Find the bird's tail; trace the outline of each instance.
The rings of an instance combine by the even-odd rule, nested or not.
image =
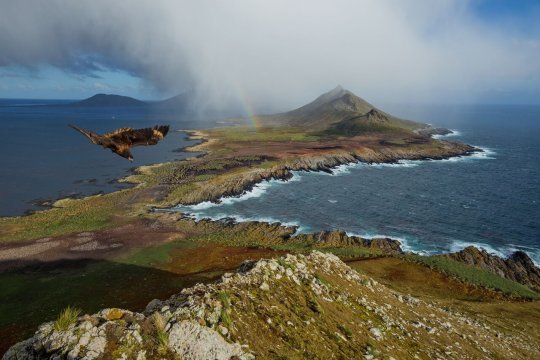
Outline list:
[[[159,133],[157,134],[160,138],[164,138],[165,137],[169,130],[169,125],[157,125],[153,128],[154,134]]]
[[[84,129],[74,125],[70,124],[68,124],[68,126],[80,132],[88,138],[93,144],[97,144],[97,135]]]

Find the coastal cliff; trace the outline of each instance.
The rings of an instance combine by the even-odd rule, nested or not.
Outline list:
[[[195,188],[191,192],[183,194],[182,198],[171,199],[165,206],[176,205],[180,203],[184,205],[196,204],[204,201],[219,202],[221,198],[241,195],[250,190],[258,183],[274,179],[279,180],[287,180],[293,177],[293,171],[320,171],[332,173],[333,169],[341,165],[357,163],[397,163],[404,160],[437,160],[446,159],[458,156],[468,156],[482,150],[473,146],[457,142],[434,140],[426,146],[363,146],[353,145],[349,146],[339,145],[326,146],[318,145],[303,149],[303,154],[274,153],[271,147],[267,154],[261,154],[259,147],[256,154],[213,159],[210,155],[190,162],[172,164],[168,174],[160,179],[160,185],[176,186],[188,183],[190,178],[212,174],[213,181],[209,181],[204,187]],[[190,131],[192,139],[213,139],[187,150],[197,152],[213,151],[219,145],[212,132]],[[235,177],[217,177],[226,170],[231,172],[241,168],[245,169],[241,172],[235,171]],[[138,181],[136,175],[127,179],[134,182]],[[286,151],[288,145],[284,145],[279,151]],[[245,152],[250,148],[246,145]],[[218,166],[214,171],[213,166]]]
[[[500,257],[489,253],[483,249],[479,249],[473,246],[469,246],[462,250],[457,252],[443,255],[442,256],[464,263],[472,265],[497,274],[502,277],[518,282],[525,285],[540,293],[540,270],[533,262],[527,254],[522,251],[517,251],[512,254],[506,259]]]
[[[144,312],[138,313],[116,308],[105,309],[93,315],[74,317],[68,322],[57,321],[43,324],[33,337],[14,345],[2,359],[82,358],[87,359],[122,358],[144,359],[165,358],[202,359],[236,359],[303,357],[322,359],[338,355],[345,358],[412,358],[417,356],[429,358],[454,358],[466,355],[470,358],[487,358],[512,357],[520,360],[540,357],[540,346],[526,333],[510,333],[482,318],[441,307],[434,303],[392,290],[372,279],[353,270],[334,255],[313,252],[308,255],[289,255],[276,259],[245,262],[236,273],[225,274],[218,282],[185,289],[165,301],[155,300],[149,303]]]

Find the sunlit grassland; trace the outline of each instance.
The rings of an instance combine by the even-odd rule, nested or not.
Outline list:
[[[308,141],[316,141],[321,138],[315,134],[308,132],[304,129],[292,127],[269,127],[265,128],[243,127],[228,127],[226,128],[219,128],[210,130],[209,133],[213,136],[219,137],[221,140],[228,141],[299,141],[303,142]]]
[[[26,216],[0,218],[0,241],[10,241],[30,239],[60,235],[72,232],[76,232],[97,230],[116,225],[120,225],[128,220],[114,216],[122,214],[123,210],[119,206],[133,190],[129,189],[116,192],[111,194],[94,196],[83,199],[65,199],[57,202],[54,208],[42,211]]]

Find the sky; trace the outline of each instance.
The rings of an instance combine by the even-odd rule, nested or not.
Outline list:
[[[275,0],[269,1],[249,0],[207,1],[142,0],[138,1],[0,0],[0,98],[82,99],[97,93],[112,93],[150,100],[161,99],[187,91],[194,93],[202,105],[220,109],[238,104],[255,109],[287,109],[304,103],[339,84],[374,103],[477,103],[540,104],[540,1],[516,0]]]

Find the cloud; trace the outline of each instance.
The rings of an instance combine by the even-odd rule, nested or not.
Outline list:
[[[492,22],[479,18],[467,1],[336,0],[332,1],[303,0],[159,1],[152,0],[130,1],[19,0],[1,2],[0,14],[0,67],[17,66],[35,70],[46,63],[73,74],[95,77],[102,70],[120,70],[139,77],[159,91],[170,94],[190,89],[217,106],[249,101],[261,108],[288,107],[301,104],[338,83],[373,101],[458,102],[483,101],[482,97],[494,91],[519,91],[526,83],[536,95],[540,95],[540,66],[539,29],[533,25],[528,33],[513,30],[512,21]]]

